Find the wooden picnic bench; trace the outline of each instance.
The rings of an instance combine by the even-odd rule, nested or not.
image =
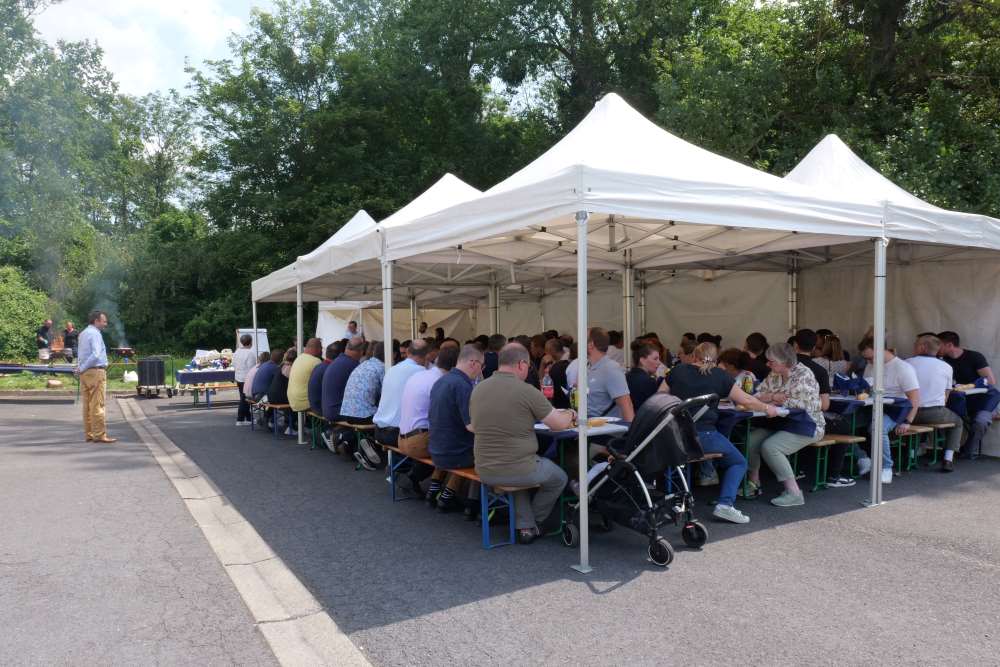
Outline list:
[[[483,482],[474,468],[446,469],[446,473],[480,484],[480,515],[482,527],[482,547],[487,550],[516,543],[516,518],[514,508],[514,493],[536,489],[539,485],[526,485],[522,486],[502,485],[491,486]],[[433,459],[422,457],[408,456],[397,447],[382,443],[378,443],[390,454],[387,467],[389,474],[390,494],[393,501],[397,501],[396,488],[399,468],[408,460],[419,462],[434,467]],[[508,539],[504,542],[492,542],[489,518],[491,511],[506,508],[508,515]],[[399,455],[400,461],[394,463],[394,455]]]

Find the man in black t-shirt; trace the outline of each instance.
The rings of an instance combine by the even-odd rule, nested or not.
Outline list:
[[[794,337],[794,345],[798,360],[812,371],[818,383],[821,405],[825,413],[829,408],[831,391],[828,372],[812,360],[811,353],[815,348],[818,338],[817,334],[810,329],[800,329]]]
[[[744,349],[752,358],[748,368],[754,374],[758,381],[762,381],[768,376],[770,372],[765,355],[768,346],[768,342],[765,336],[759,332],[755,332],[746,337]]]
[[[959,335],[955,332],[945,331],[936,335],[942,343],[938,355],[953,368],[955,383],[960,384],[972,384],[982,377],[991,385],[996,385],[995,377],[985,357],[979,352],[962,348]],[[962,458],[971,458],[980,451],[983,438],[992,421],[992,412],[987,410],[979,410],[967,416],[971,419],[971,424],[967,424],[970,433],[961,454]]]
[[[949,331],[938,333],[937,336],[941,342],[939,354],[944,361],[951,365],[954,371],[955,383],[960,384],[971,384],[977,381],[979,377],[985,377],[991,386],[996,384],[994,375],[984,355],[979,352],[961,348],[959,334]]]

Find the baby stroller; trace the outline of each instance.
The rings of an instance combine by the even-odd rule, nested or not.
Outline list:
[[[667,523],[682,524],[681,537],[688,547],[701,548],[709,538],[706,527],[693,516],[693,499],[684,470],[689,461],[704,456],[693,424],[707,410],[716,406],[719,398],[715,395],[697,397],[682,402],[674,396],[658,392],[643,404],[625,436],[612,440],[607,446],[611,456],[609,463],[593,477],[588,492],[589,507],[599,518],[604,529],[609,531],[614,523],[648,536],[648,557],[657,565],[665,567],[673,560],[674,550],[670,542],[659,534],[659,527]],[[569,547],[579,542],[579,503],[563,527],[563,541]],[[671,466],[679,471],[679,488],[676,493],[665,494],[663,488],[666,472]]]

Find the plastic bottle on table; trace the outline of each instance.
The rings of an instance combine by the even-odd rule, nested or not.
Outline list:
[[[546,399],[550,401],[553,399],[554,393],[554,384],[547,372],[542,379],[541,384],[541,390]]]

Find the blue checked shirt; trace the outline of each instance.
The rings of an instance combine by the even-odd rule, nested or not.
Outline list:
[[[91,368],[106,368],[108,364],[106,347],[100,330],[90,324],[79,336],[78,345],[78,368],[81,373]]]

